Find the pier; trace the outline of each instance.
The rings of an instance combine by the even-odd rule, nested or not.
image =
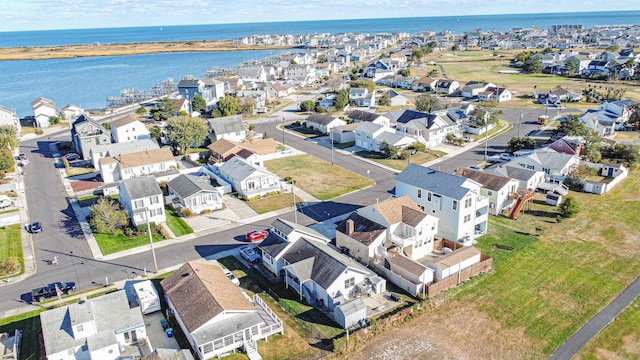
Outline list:
[[[107,108],[112,108],[135,103],[143,102],[143,101],[171,94],[177,91],[177,83],[172,78],[168,78],[161,83],[153,86],[150,90],[130,89],[126,89],[122,90],[119,97],[107,97],[106,101],[107,103]]]

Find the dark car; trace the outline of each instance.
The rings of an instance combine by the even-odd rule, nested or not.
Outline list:
[[[60,291],[60,295],[65,295],[76,290],[76,286],[75,282],[54,282],[56,283],[51,283],[44,287],[37,288],[32,290],[31,293],[32,302],[40,302],[47,299],[54,297],[58,295],[58,290]]]
[[[80,157],[78,154],[74,153],[69,153],[61,157],[61,159],[65,159],[68,161],[72,161],[80,159]]]
[[[267,231],[255,230],[246,234],[245,239],[249,242],[256,242],[264,240],[269,234],[269,232]]]
[[[37,221],[30,224],[28,226],[28,231],[31,233],[38,233],[42,231],[42,226],[41,222]]]

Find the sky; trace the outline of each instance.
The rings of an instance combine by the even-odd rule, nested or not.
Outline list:
[[[359,19],[433,16],[453,16],[497,14],[634,10],[640,10],[640,0],[618,0],[612,1],[592,0],[368,0],[160,0],[0,0],[0,32],[36,30],[180,25],[319,20]]]

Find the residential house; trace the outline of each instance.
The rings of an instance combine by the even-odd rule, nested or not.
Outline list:
[[[564,66],[565,70],[566,68],[567,63],[571,61],[571,59],[575,60],[578,66],[576,70],[575,69],[575,73],[579,75],[584,73],[585,69],[586,70],[593,59],[593,57],[588,55],[584,55],[578,54],[576,55],[572,55],[565,58],[564,62]]]
[[[412,90],[420,92],[435,92],[436,86],[438,79],[425,76],[424,76],[415,80],[412,84]]]
[[[222,193],[211,184],[216,181],[204,175],[181,174],[167,183],[169,194],[167,201],[173,204],[175,208],[180,209],[185,208],[196,214],[202,213],[204,211],[210,211],[222,209],[224,206]],[[216,182],[215,186],[219,186]]]
[[[59,114],[56,103],[52,100],[41,97],[37,98],[39,99],[34,100],[31,104],[34,114],[35,126],[39,128],[45,128],[51,126],[49,119],[52,117],[58,117]]]
[[[253,83],[265,82],[268,80],[267,73],[263,66],[244,66],[238,68],[238,77],[245,82],[255,82]]]
[[[334,143],[343,144],[351,142],[355,142],[355,130],[362,124],[360,123],[352,122],[352,123],[345,125],[331,128],[330,133],[330,138]]]
[[[407,77],[399,76],[393,81],[392,86],[395,88],[408,89],[412,89],[412,84],[416,81],[417,77]]]
[[[355,145],[366,150],[380,152],[384,151],[381,145],[394,146],[397,148],[405,148],[417,142],[414,138],[410,137],[403,133],[398,132],[392,128],[369,122],[362,122],[355,130]]]
[[[454,241],[462,242],[466,245],[470,245],[473,239],[486,233],[488,224],[489,199],[481,195],[481,185],[474,181],[463,177],[410,163],[395,179],[395,195],[398,197],[406,195],[410,196],[423,211],[440,219],[438,226],[438,236]]]
[[[622,100],[614,101],[606,101],[599,105],[598,108],[599,111],[603,111],[607,113],[613,114],[617,117],[615,122],[619,124],[623,124],[628,121],[630,117],[632,112],[632,106],[636,104],[633,100],[627,99]]]
[[[607,75],[609,72],[610,61],[602,60],[593,60],[591,61],[590,61],[587,67],[583,72],[583,74],[588,76],[591,75]]]
[[[559,153],[550,151],[535,151],[530,154],[516,157],[509,162],[520,166],[527,169],[544,172],[546,176],[558,182],[563,182],[566,177],[574,173],[580,162],[579,157],[563,153]]]
[[[512,94],[507,88],[493,87],[489,87],[484,91],[480,92],[478,95],[478,99],[481,101],[494,100],[498,102],[498,103],[507,101],[511,101]]]
[[[187,107],[196,94],[200,95],[205,101],[208,105],[214,103],[215,100],[213,92],[205,86],[205,81],[188,76],[179,81],[177,88],[178,92],[182,98],[186,100]]]
[[[614,114],[606,111],[602,111],[593,109],[588,109],[587,111],[579,116],[580,121],[588,128],[594,130],[600,137],[610,136],[614,134],[616,130],[616,121],[618,117]]]
[[[210,107],[218,102],[221,97],[222,99],[225,95],[225,82],[218,80],[214,78],[206,78],[201,81],[204,83],[204,87],[207,92],[210,93],[211,101],[207,101],[207,106]],[[198,108],[193,110],[199,110]]]
[[[133,141],[144,139],[151,139],[150,133],[144,124],[132,116],[130,115],[125,116],[125,117],[112,121],[110,125],[111,133],[111,137],[115,143]]]
[[[143,177],[126,179],[126,180],[117,180],[118,192],[119,190],[118,199],[123,208],[127,211],[134,226],[146,225],[147,222],[157,224],[166,222],[166,217],[164,208],[163,194],[154,176],[145,176]]]
[[[320,100],[319,105],[321,107],[326,111],[331,107],[334,106],[335,98],[336,100],[336,95],[334,94],[330,94],[326,95]]]
[[[99,161],[102,158],[109,156],[116,157],[120,155],[159,149],[159,146],[155,140],[151,139],[142,139],[136,141],[120,143],[111,143],[92,147],[89,154],[94,168],[99,169],[100,168]]]
[[[390,127],[390,120],[383,115],[359,110],[355,110],[348,114],[348,116],[354,123],[365,122],[369,122],[387,127]]]
[[[367,88],[357,88],[353,87],[349,89],[349,99],[351,103],[355,106],[362,107],[368,107],[375,106],[375,93],[369,93]]]
[[[580,100],[582,96],[580,93],[566,89],[560,86],[556,87],[548,92],[556,96],[558,101],[565,102],[569,102],[580,101]]]
[[[81,360],[90,359],[113,360],[121,359],[121,354],[126,348],[147,340],[146,328],[142,313],[138,307],[131,307],[124,290],[120,290],[97,297],[55,308],[40,313],[40,319],[45,355],[48,360]],[[30,335],[37,337],[35,333]]]
[[[491,173],[510,178],[520,181],[519,182],[518,188],[532,190],[537,189],[539,184],[543,183],[545,180],[545,173],[542,171],[538,171],[530,169],[527,169],[515,164],[497,164],[483,170],[486,172]]]
[[[581,156],[585,154],[585,149],[586,141],[583,137],[579,136],[572,136],[566,135],[561,138],[552,142],[552,143],[547,146],[547,148],[555,151],[561,153],[572,155]]]
[[[467,83],[461,89],[461,95],[465,98],[469,99],[474,98],[478,98],[479,94],[485,91],[491,87],[495,88],[496,87],[493,83],[486,82],[471,81]]]
[[[273,154],[277,151],[278,145],[273,138],[268,138],[264,139],[256,139],[239,143],[230,140],[222,139],[210,144],[208,147],[211,157],[216,161],[226,161],[233,156],[240,153],[243,150],[247,150],[258,155],[261,159],[263,155],[268,155]]]
[[[374,62],[369,64],[365,72],[365,77],[371,78],[375,81],[386,76],[392,75],[395,73],[395,69],[393,69],[391,65],[381,60],[378,60]]]
[[[190,101],[185,98],[182,98],[178,99],[170,99],[172,102],[176,104],[176,114],[179,114],[183,112],[187,114],[191,115],[192,111],[191,110],[191,101]],[[198,111],[201,109],[194,109],[194,111]]]
[[[277,98],[281,98],[285,97],[289,95],[289,89],[278,82],[274,82],[269,85],[270,88],[274,93]]]
[[[456,171],[456,175],[462,176],[472,180],[478,183],[482,186],[480,194],[489,199],[489,212],[493,215],[499,215],[504,211],[512,207],[515,203],[516,196],[519,184],[518,180],[503,176],[490,173],[489,172],[479,171],[467,168],[460,168]]]
[[[479,250],[471,245],[449,253],[427,264],[427,266],[434,271],[434,276],[435,280],[442,280],[448,277],[453,276],[465,269],[481,261],[482,256]]]
[[[435,91],[435,92],[442,93],[446,95],[450,95],[460,91],[460,87],[458,81],[449,79],[440,79],[436,82]]]
[[[219,174],[223,179],[232,185],[234,191],[240,195],[248,199],[258,198],[269,194],[282,192],[282,187],[279,177],[262,167],[254,165],[238,156],[235,156],[222,164],[218,169]]]
[[[328,134],[331,128],[339,126],[346,125],[346,121],[332,116],[316,113],[311,113],[305,120],[305,127],[310,128],[319,132],[323,134]]]
[[[70,104],[69,104],[65,106],[60,110],[60,117],[65,120],[70,121],[70,120],[75,119],[84,113],[84,109],[78,106]]]
[[[262,252],[263,265],[273,273],[283,277],[286,287],[290,287],[300,295],[300,300],[304,299],[311,305],[333,311],[337,306],[357,297],[360,289],[375,282],[378,286],[372,289],[372,293],[380,293],[384,291],[386,283],[377,281],[378,277],[363,266],[337,251],[328,245],[329,240],[321,236],[306,236],[311,231],[300,229],[304,226],[282,221],[274,222],[274,227],[267,238],[259,246]],[[282,227],[284,231],[279,230],[275,227]]]
[[[184,264],[171,275],[161,281],[168,305],[187,340],[199,359],[218,358],[241,348],[252,358],[259,358],[256,341],[266,338],[272,334],[284,332],[283,323],[257,294],[252,299],[232,283],[217,262],[192,261]]]
[[[168,148],[159,148],[161,149],[147,150],[138,152],[122,154],[111,155],[101,158],[98,162],[100,171],[102,178],[105,183],[153,174],[166,171],[177,168],[177,163],[170,149]]]
[[[405,96],[393,90],[389,90],[387,93],[390,101],[389,106],[406,106],[408,102],[408,98]]]
[[[86,114],[81,114],[71,125],[71,134],[73,149],[84,159],[89,159],[91,149],[97,146],[103,145],[111,143],[111,139],[107,133],[106,129],[92,118]]]
[[[21,135],[21,124],[16,112],[15,109],[0,105],[0,125],[8,125],[16,127],[16,133],[19,138]]]
[[[397,120],[396,125],[397,131],[408,135],[414,138],[419,142],[432,147],[445,142],[447,135],[460,133],[460,126],[451,118],[445,113],[433,114],[410,110],[405,110]]]
[[[289,80],[299,82],[301,86],[310,85],[318,79],[314,66],[310,65],[290,65],[284,69],[284,77]]]
[[[247,130],[242,121],[242,115],[235,115],[217,118],[207,119],[210,131],[208,138],[211,143],[223,139],[231,140],[237,142],[241,142],[247,138]]]

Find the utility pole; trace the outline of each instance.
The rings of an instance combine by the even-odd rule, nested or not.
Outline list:
[[[285,131],[284,116],[282,116],[282,142],[284,146],[285,144]]]
[[[329,129],[330,133],[331,151],[331,163],[333,166],[334,162],[334,151],[333,136],[333,132],[330,130]]]
[[[488,120],[489,116],[488,115],[488,111],[484,113],[485,125],[485,142],[484,161],[488,160],[487,159],[488,145]]]
[[[153,273],[158,273],[158,269],[155,251],[152,236],[150,225],[150,212],[148,208],[145,208],[145,213],[147,225],[147,231],[149,235],[149,239],[153,258],[155,272]]]
[[[294,221],[296,224],[298,223],[297,218],[297,208],[296,197],[294,189],[294,179],[291,180],[292,190],[293,199],[294,215]]]
[[[516,136],[520,137],[521,124],[522,122],[523,117],[523,113],[521,110],[520,115],[518,126],[518,135]]]

